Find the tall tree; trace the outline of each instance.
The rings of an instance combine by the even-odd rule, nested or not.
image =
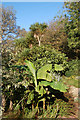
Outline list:
[[[47,28],[47,29],[44,34],[43,40],[43,44],[46,44],[51,46],[52,49],[54,46],[55,49],[62,50],[63,49],[64,45],[63,44],[68,44],[67,43],[67,38],[66,34],[64,30],[64,19],[61,19],[60,21],[59,17],[55,22],[54,20],[50,22],[48,27]],[[63,45],[63,47],[61,46]]]
[[[79,48],[80,44],[80,33],[78,29],[79,25],[79,18],[80,14],[79,3],[77,2],[65,2],[64,4],[64,8],[66,8],[67,14],[65,15],[67,19],[67,21],[65,23],[65,29],[68,36],[68,40],[67,38],[68,42],[69,49],[70,48],[74,49],[75,48]]]
[[[2,23],[1,27],[2,33],[2,40],[10,40],[15,39],[13,38],[17,35],[17,31],[18,27],[16,25],[16,16],[15,12],[12,7],[6,7],[6,9],[3,5],[2,7]]]
[[[37,40],[38,40],[39,46],[41,45],[41,41],[43,36],[44,36],[44,32],[47,27],[47,25],[48,24],[44,23],[40,24],[42,23],[38,24],[40,23],[36,23],[30,26],[30,31],[31,29],[32,33]]]

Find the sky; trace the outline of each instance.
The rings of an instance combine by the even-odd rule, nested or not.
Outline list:
[[[53,21],[53,18],[57,15],[59,15],[59,10],[62,11],[62,8],[64,3],[62,2],[5,2],[1,3],[6,7],[9,6],[13,6],[13,9],[16,10],[16,19],[17,17],[16,22],[16,24],[22,28],[20,29],[25,28],[27,32],[28,30],[29,32],[29,27],[33,24],[37,22],[42,23],[44,22],[48,24],[52,19]]]

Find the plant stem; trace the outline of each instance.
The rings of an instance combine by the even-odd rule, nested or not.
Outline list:
[[[43,113],[45,110],[45,99],[44,97],[43,104]]]

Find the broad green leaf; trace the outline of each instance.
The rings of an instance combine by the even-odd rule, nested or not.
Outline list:
[[[54,64],[54,69],[57,71],[62,71],[63,69],[64,68],[60,65]]]
[[[47,86],[49,86],[53,88],[54,89],[59,90],[61,92],[68,92],[65,90],[69,88],[66,86],[66,85],[61,82],[56,81],[50,82],[46,81],[42,81],[41,80],[40,85]]]
[[[37,83],[36,74],[36,70],[32,62],[31,62],[27,60],[25,62],[28,67],[33,75],[34,76],[35,84],[36,88],[37,87]]]
[[[61,92],[67,92],[66,89],[67,89],[66,84],[65,86],[62,82],[58,82],[52,81],[54,82],[50,83],[50,86],[54,89],[59,90]]]
[[[50,84],[50,82],[46,81],[42,81],[38,84],[45,86],[49,86]]]
[[[44,79],[48,81],[51,81],[52,79],[51,74],[46,71],[50,71],[52,67],[52,64],[48,64],[44,66],[39,69],[37,73],[37,79]]]

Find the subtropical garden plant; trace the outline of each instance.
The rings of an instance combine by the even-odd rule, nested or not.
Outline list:
[[[46,64],[46,65],[42,67],[37,71],[36,70],[32,62],[31,62],[27,60],[25,61],[25,65],[27,65],[31,72],[34,78],[33,84],[34,86],[34,90],[31,91],[28,96],[27,104],[29,104],[35,102],[34,99],[35,97],[37,101],[36,102],[36,107],[38,107],[39,102],[42,101],[43,101],[43,110],[45,110],[45,105],[46,107],[45,100],[46,102],[46,97],[49,97],[49,95],[51,92],[50,88],[57,90],[59,90],[61,92],[66,92],[66,88],[67,89],[69,88],[63,84],[60,80],[60,78],[57,79],[56,76],[51,73],[52,65],[53,64]],[[64,68],[60,65],[55,64],[54,67],[54,68],[58,73],[58,71],[62,71],[63,69]],[[53,91],[52,96],[54,96],[54,92]]]

